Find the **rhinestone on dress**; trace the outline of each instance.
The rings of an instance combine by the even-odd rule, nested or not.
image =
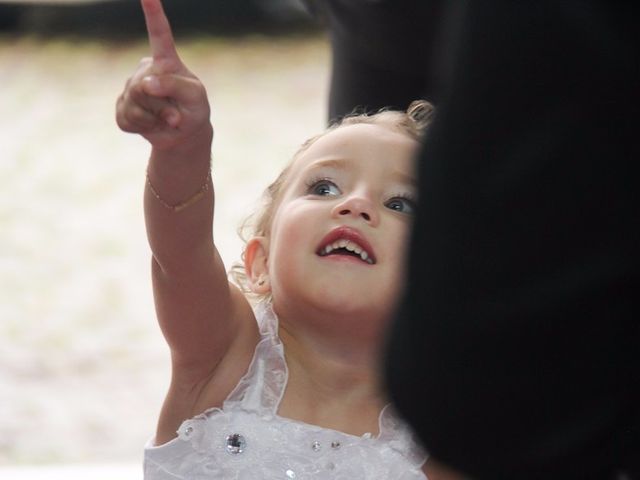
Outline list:
[[[317,452],[321,450],[321,446],[320,442],[316,441],[314,441],[311,446],[312,450],[315,452]]]
[[[246,445],[246,441],[244,437],[240,434],[235,433],[227,436],[226,441],[226,447],[227,451],[231,454],[239,454],[243,452]]]
[[[193,433],[194,429],[192,426],[188,426],[187,428],[186,426],[185,432],[184,432],[186,436],[190,436]]]
[[[285,473],[287,477],[287,478],[291,479],[295,479],[296,477],[296,475],[294,471],[290,469],[287,469]]]
[[[331,448],[334,449],[339,449],[341,447],[341,443],[338,441],[335,441],[331,442]]]

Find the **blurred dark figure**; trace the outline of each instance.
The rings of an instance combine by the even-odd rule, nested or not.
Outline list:
[[[329,107],[328,111],[330,123],[356,110],[363,112],[374,112],[384,107],[405,110],[411,101],[422,98],[433,102],[436,81],[425,66],[431,64],[437,35],[438,24],[441,19],[441,1],[414,0],[303,0],[313,14],[320,19],[329,32],[332,49],[332,62]]]
[[[437,101],[438,112],[420,162],[420,200],[410,254],[408,290],[392,334],[386,371],[392,397],[435,458],[478,479],[640,479],[640,318],[638,310],[640,230],[637,163],[640,156],[637,137],[640,96],[638,7],[629,2],[581,1],[487,2],[448,2],[436,20],[428,0],[320,0],[314,3],[327,17],[335,52],[329,116],[339,116],[360,105],[372,109],[388,104],[400,107],[420,95]],[[437,52],[432,49],[436,31],[444,30]]]

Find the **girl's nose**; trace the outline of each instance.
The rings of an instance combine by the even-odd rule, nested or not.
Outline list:
[[[360,218],[373,226],[377,225],[379,221],[379,214],[371,200],[364,196],[360,195],[348,195],[332,209],[332,215],[335,217],[345,217]]]

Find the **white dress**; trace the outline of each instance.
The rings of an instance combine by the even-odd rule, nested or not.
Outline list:
[[[222,409],[214,408],[183,422],[178,431],[178,437],[161,446],[146,445],[144,457],[144,480],[202,480],[206,479],[247,480],[295,479],[300,480],[423,480],[427,477],[420,470],[426,457],[405,425],[393,415],[389,406],[384,408],[379,417],[380,434],[375,438],[369,433],[360,437],[281,417],[276,414],[288,380],[288,373],[283,347],[278,335],[278,321],[269,305],[261,304],[256,310],[261,336],[249,369],[223,404]]]

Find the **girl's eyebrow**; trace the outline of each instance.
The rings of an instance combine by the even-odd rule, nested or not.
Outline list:
[[[338,159],[331,158],[327,159],[319,159],[307,166],[305,170],[310,171],[323,168],[331,168],[339,170],[344,170],[348,169],[349,160],[343,159]],[[399,183],[413,186],[417,186],[417,178],[413,175],[397,169],[395,169],[389,173],[389,179]]]
[[[417,179],[415,176],[399,170],[393,170],[389,176],[390,179],[402,184],[406,184],[412,186],[417,186]]]
[[[324,168],[332,168],[342,170],[348,169],[347,168],[348,161],[344,159],[334,159],[330,158],[328,159],[324,159],[318,160],[314,162],[307,166],[307,170],[317,169]]]

